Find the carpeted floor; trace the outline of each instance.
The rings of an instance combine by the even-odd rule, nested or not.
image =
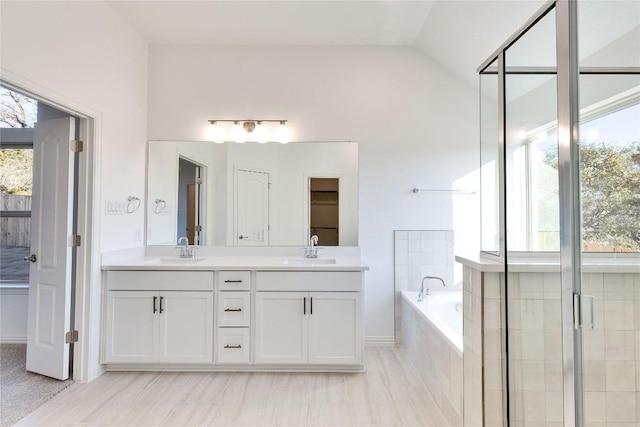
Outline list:
[[[10,426],[31,412],[58,393],[73,383],[73,380],[60,381],[47,377],[27,372],[25,368],[26,362],[26,344],[0,344],[0,427]]]

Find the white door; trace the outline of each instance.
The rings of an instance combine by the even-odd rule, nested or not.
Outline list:
[[[345,365],[362,363],[361,314],[361,294],[357,292],[316,292],[309,294],[309,363],[316,364],[336,364]]]
[[[104,363],[148,363],[157,361],[158,347],[158,324],[157,319],[159,308],[159,294],[155,291],[107,291],[107,297],[105,319],[105,356]]]
[[[72,117],[37,122],[34,132],[34,170],[31,227],[31,239],[32,261],[30,273],[26,370],[62,380],[69,377],[69,345],[65,343],[65,333],[69,331],[71,299],[71,248],[69,241],[72,231],[73,193],[73,154],[69,146],[75,132],[75,121]]]
[[[268,245],[269,214],[269,174],[264,172],[237,169],[236,174],[236,216],[235,220],[236,230],[235,243],[239,246],[255,246]]]
[[[213,337],[213,292],[183,291],[166,291],[160,293],[159,308],[159,315],[160,351],[158,357],[158,362],[165,363],[213,363],[212,341]]]
[[[308,292],[256,292],[256,313],[255,362],[273,364],[306,364],[308,356],[308,320],[309,316],[308,307]]]

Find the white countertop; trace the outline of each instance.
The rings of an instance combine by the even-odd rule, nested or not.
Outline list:
[[[640,254],[634,253],[585,253],[582,258],[581,271],[585,273],[633,273],[640,274]],[[560,272],[560,253],[515,253],[509,255],[508,272]],[[504,272],[504,263],[496,257],[479,254],[475,256],[468,256],[456,255],[455,261],[482,272]]]
[[[301,257],[285,256],[197,256],[193,259],[185,258],[180,258],[176,256],[140,256],[105,263],[101,266],[103,270],[163,270],[176,271],[181,270],[192,271],[237,270],[284,271],[366,271],[370,268],[358,257],[321,257],[317,259],[306,259]],[[323,263],[333,259],[335,263]],[[296,264],[291,264],[287,262],[296,262]]]

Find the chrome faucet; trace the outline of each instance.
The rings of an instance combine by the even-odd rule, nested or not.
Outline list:
[[[178,242],[178,246],[175,247],[180,250],[179,258],[194,258],[195,256],[195,248],[191,247],[189,247],[189,242],[188,237],[184,236],[183,237],[179,237]]]
[[[318,240],[318,236],[313,234],[310,238],[309,246],[305,249],[304,257],[307,258],[318,258],[318,246],[317,248]]]
[[[418,302],[420,302],[424,300],[425,296],[431,295],[431,291],[429,287],[425,287],[425,281],[430,279],[437,280],[439,280],[446,288],[446,284],[442,278],[434,276],[426,276],[422,278],[421,289],[418,295]]]

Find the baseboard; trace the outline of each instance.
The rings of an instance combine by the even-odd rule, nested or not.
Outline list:
[[[365,345],[366,347],[381,346],[395,346],[395,337],[391,336],[368,336],[364,338]]]
[[[26,344],[27,342],[27,337],[25,336],[18,336],[16,337],[0,337],[0,344]]]

